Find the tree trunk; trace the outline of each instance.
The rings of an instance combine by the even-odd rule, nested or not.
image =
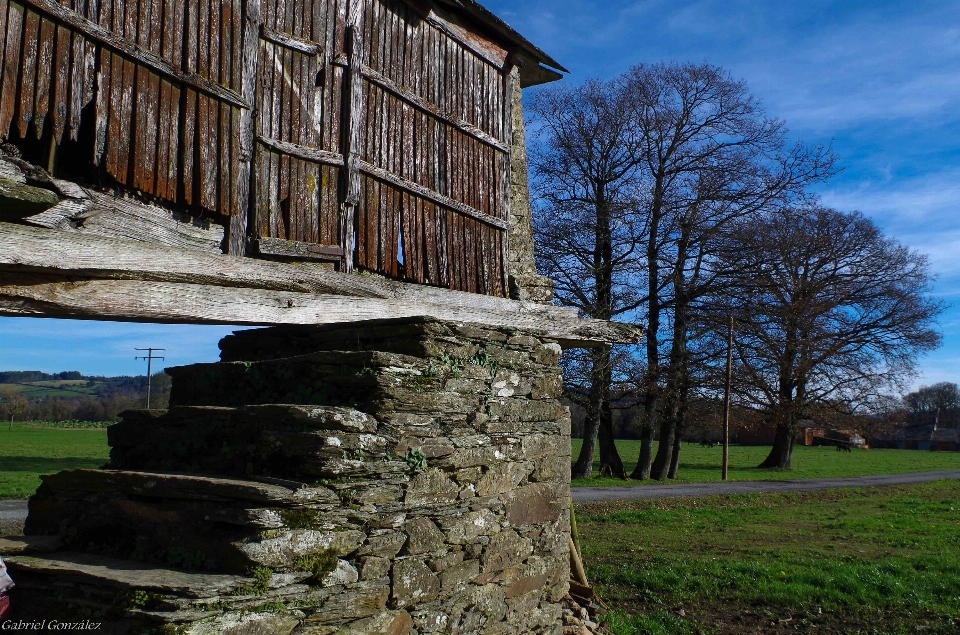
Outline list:
[[[787,417],[786,421],[782,421],[777,425],[774,443],[770,453],[764,461],[758,466],[759,468],[782,469],[789,469],[791,466],[791,459],[794,442],[794,432],[791,420]]]
[[[667,475],[671,479],[676,478],[681,447],[681,436],[685,421],[688,393],[688,361],[687,349],[689,301],[685,272],[692,232],[693,224],[688,218],[681,223],[681,233],[677,245],[676,260],[671,274],[675,297],[669,380],[673,383],[671,394],[675,401],[673,412],[673,443]],[[695,207],[687,212],[695,214]]]
[[[687,409],[688,387],[685,374],[684,373],[678,401],[677,413],[674,431],[674,442],[668,474],[668,478],[675,479],[678,471],[679,458],[681,449],[681,438],[685,425],[685,417]]]
[[[681,426],[678,420],[675,428],[673,448],[671,455],[671,459],[668,471],[667,478],[671,479],[675,479],[677,475],[679,458],[681,447],[681,437],[680,430]]]
[[[668,397],[667,406],[663,412],[659,428],[660,435],[657,453],[651,468],[651,478],[658,480],[666,479],[673,450],[676,413],[676,399]]]
[[[685,428],[686,414],[688,408],[689,382],[687,365],[686,330],[684,326],[679,355],[678,356],[678,379],[677,402],[674,432],[674,444],[671,456],[668,478],[674,479],[677,475],[681,445],[681,436]]]
[[[590,409],[597,414],[600,463],[600,475],[626,479],[625,469],[614,442],[614,437],[612,425],[612,415],[609,399],[610,388],[612,381],[611,346],[604,346],[594,350],[593,357],[593,369],[591,374]]]
[[[650,477],[652,454],[652,447],[655,418],[655,400],[648,398],[644,405],[643,421],[640,427],[640,451],[637,464],[630,476],[631,479],[646,480]]]
[[[593,413],[588,410],[584,422],[584,429],[582,446],[576,462],[572,468],[571,473],[572,478],[590,478],[592,474],[593,460],[598,437],[599,423],[596,413]]]
[[[646,248],[648,308],[646,336],[646,353],[647,371],[645,381],[645,396],[644,400],[645,422],[641,440],[640,456],[631,478],[646,479],[651,477],[653,468],[651,462],[653,432],[657,424],[660,402],[660,365],[659,338],[661,308],[659,283],[660,283],[658,238],[663,209],[663,185],[665,176],[662,167],[655,176],[654,195],[650,210],[650,224]],[[659,457],[667,437],[663,435],[663,425],[661,421],[661,433],[657,456]]]

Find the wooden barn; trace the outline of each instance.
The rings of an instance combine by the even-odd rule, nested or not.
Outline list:
[[[396,0],[265,0],[261,2],[148,0],[1,1],[3,72],[0,87],[0,132],[57,176],[72,176],[120,185],[191,213],[229,221],[228,252],[329,260],[348,271],[354,266],[394,278],[493,295],[506,296],[513,88],[559,77],[539,65],[556,63],[475,3],[437,3]]]
[[[225,266],[196,264],[197,251],[315,265],[291,270],[287,278],[341,274],[320,286],[327,293],[519,313],[521,305],[493,302],[493,298],[540,302],[537,313],[553,325],[576,314],[541,304],[550,298],[549,281],[535,275],[520,89],[558,79],[563,67],[474,0],[0,0],[0,139],[0,177],[57,194],[51,205],[24,205],[0,197],[0,221],[11,222],[0,233],[2,252],[20,251],[17,263],[24,262],[36,226],[70,234],[60,251],[75,256],[95,237],[122,239],[98,248],[129,255],[109,277],[176,283],[222,284],[196,274]],[[273,318],[209,315],[178,296],[155,314],[133,288],[100,303],[140,307],[116,312],[113,318],[170,321],[275,323]],[[87,315],[63,290],[6,278],[7,314]],[[31,271],[98,278],[90,267],[47,261],[40,246]],[[132,261],[172,260],[179,273],[131,273]],[[464,292],[474,297],[428,294],[428,287]],[[177,247],[177,254],[147,256],[147,248]],[[371,276],[342,277],[355,271],[376,274],[381,286],[370,291]],[[316,292],[318,288],[272,283],[270,288]],[[262,286],[237,272],[233,286]],[[25,269],[0,260],[0,272]],[[407,283],[384,291],[385,279]],[[288,321],[317,321],[303,316]]]

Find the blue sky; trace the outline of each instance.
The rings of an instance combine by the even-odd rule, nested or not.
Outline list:
[[[959,308],[950,308],[941,319],[945,347],[921,361],[922,374],[917,383],[960,380],[960,194],[960,2],[888,1],[683,1],[489,0],[484,4],[573,71],[565,81],[577,83],[589,77],[611,77],[642,61],[705,61],[722,66],[747,82],[770,114],[786,119],[792,135],[811,144],[832,142],[844,171],[820,190],[825,203],[843,210],[859,210],[874,219],[888,234],[930,256],[933,268],[939,275],[936,293]],[[86,373],[111,374],[143,372],[142,363],[133,361],[134,346],[166,346],[170,365],[217,359],[216,341],[232,328],[136,325],[0,318],[0,369],[80,370]]]

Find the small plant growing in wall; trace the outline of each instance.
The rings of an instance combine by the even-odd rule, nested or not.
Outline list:
[[[405,460],[408,466],[415,471],[421,471],[427,468],[427,459],[421,448],[412,448],[408,450]]]
[[[440,358],[442,364],[449,368],[451,375],[455,378],[459,378],[464,364],[463,360],[444,353]]]
[[[488,368],[491,378],[495,377],[498,369],[498,365],[489,354],[487,350],[481,347],[474,355],[469,358],[469,362],[475,365]]]
[[[251,595],[263,595],[268,589],[273,576],[273,571],[267,567],[263,566],[257,566],[250,570],[250,577],[254,579],[251,586],[238,588],[231,594],[236,596]]]

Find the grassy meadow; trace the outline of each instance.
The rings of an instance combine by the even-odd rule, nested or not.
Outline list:
[[[27,400],[36,400],[48,397],[62,397],[97,396],[96,387],[86,380],[56,380],[36,381],[12,384],[6,383],[0,383],[0,389],[6,389],[20,392]]]
[[[734,495],[605,503],[577,507],[579,526],[588,575],[612,610],[604,619],[614,635],[727,635],[804,633],[826,635],[943,635],[960,633],[960,481],[946,481],[915,486],[758,495]],[[33,422],[0,427],[0,499],[29,497],[40,483],[39,475],[68,469],[100,467],[108,460],[106,429],[83,429],[78,421],[55,424]],[[732,446],[731,478],[736,480],[861,475],[960,468],[960,454],[875,449],[838,454],[833,448],[796,448],[793,470],[776,472],[755,469],[769,448]],[[684,445],[679,482],[719,481],[720,448]],[[638,453],[639,442],[617,442],[629,472]],[[624,485],[617,479],[593,479],[573,485]],[[579,450],[579,440],[574,440],[574,457]]]
[[[6,424],[0,425],[0,499],[23,499],[32,495],[40,483],[39,474],[54,473],[65,469],[96,468],[102,466],[108,459],[109,452],[105,429],[86,429],[62,426],[55,428],[36,427],[44,424],[31,422],[26,424],[14,423],[13,430],[8,430]]]
[[[794,447],[791,470],[777,471],[756,468],[769,453],[770,446],[734,446],[730,450],[729,480],[802,479],[806,478],[860,476],[952,469],[960,469],[960,452],[939,452],[887,449],[854,450],[850,453],[839,453],[834,447],[816,446],[811,447],[801,446]],[[698,444],[691,443],[682,445],[677,478],[668,482],[690,483],[720,481],[722,447],[702,447]],[[639,441],[620,440],[616,444],[629,476],[636,464],[640,445]],[[641,481],[604,478],[574,479],[573,486],[612,486],[639,485]],[[582,440],[572,439],[573,461],[578,456]],[[599,451],[594,455],[594,475],[599,474]],[[654,442],[654,455],[658,445]]]
[[[99,467],[109,458],[105,429],[111,422],[98,423],[67,421],[58,423],[40,422],[16,422],[10,432],[5,424],[0,424],[0,499],[29,497],[40,483],[39,475],[67,469]],[[828,447],[797,447],[794,452],[792,470],[775,471],[755,469],[770,449],[762,446],[732,446],[730,480],[789,479],[870,475],[960,468],[960,453],[895,450],[855,450],[851,453],[839,453]],[[678,478],[671,482],[686,483],[720,481],[721,447],[704,448],[696,444],[685,444],[682,451]],[[617,445],[629,473],[634,467],[639,451],[639,441],[618,441]],[[606,478],[574,479],[573,486],[613,486],[636,485],[644,482]],[[579,452],[581,440],[573,439],[572,445],[574,459]],[[595,460],[594,474],[599,473],[599,463]]]
[[[772,634],[797,633],[883,635],[915,633],[943,635],[960,633],[960,481],[943,481],[916,486],[782,494],[714,496],[689,499],[663,499],[578,506],[578,518],[587,575],[613,610],[605,619],[615,635]]]

